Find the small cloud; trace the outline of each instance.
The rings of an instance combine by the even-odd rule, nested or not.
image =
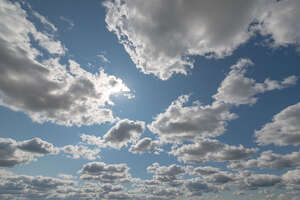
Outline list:
[[[71,30],[74,26],[75,24],[73,20],[67,18],[62,16],[60,16],[59,19],[64,22],[68,24],[68,28],[66,29]]]
[[[102,62],[106,63],[110,63],[110,60],[107,58],[102,54],[98,54],[97,57],[101,59]]]

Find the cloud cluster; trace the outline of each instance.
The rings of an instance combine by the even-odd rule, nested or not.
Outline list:
[[[270,122],[266,124],[259,130],[255,131],[256,141],[257,139],[258,144],[262,145],[266,145],[273,144],[280,146],[290,145],[294,145],[295,146],[300,145],[300,103],[297,103],[286,108],[281,111],[273,117],[272,122]]]
[[[107,108],[108,104],[113,105],[110,97],[119,93],[128,94],[130,90],[125,85],[122,80],[114,76],[106,74],[103,70],[96,74],[92,74],[82,69],[79,64],[69,59],[69,63],[64,65],[60,63],[60,59],[65,52],[59,41],[54,40],[51,35],[44,34],[36,30],[34,24],[27,19],[27,14],[17,2],[13,3],[5,0],[1,1],[0,18],[1,16],[0,42],[0,105],[7,107],[15,111],[21,111],[27,114],[33,121],[41,123],[48,121],[62,125],[75,125],[79,126],[111,122],[115,120],[111,110]],[[40,59],[44,56],[32,42],[37,41],[39,46],[46,49],[50,58],[46,59]]]
[[[60,148],[65,154],[69,155],[74,159],[78,159],[82,157],[83,158],[90,160],[94,160],[101,157],[97,154],[99,154],[101,150],[100,148],[89,149],[87,146],[79,145],[68,145],[61,148]]]
[[[152,140],[151,138],[147,137],[141,139],[134,144],[131,145],[129,151],[135,154],[141,154],[147,152],[155,152],[153,153],[158,154],[163,150],[159,141]]]
[[[240,160],[245,159],[258,151],[258,149],[254,148],[246,148],[241,145],[237,146],[231,146],[220,142],[216,140],[208,139],[203,139],[196,142],[192,144],[185,144],[173,150],[169,153],[177,157],[179,161],[186,163],[194,163],[199,164],[204,163],[209,161],[222,162],[233,160]]]

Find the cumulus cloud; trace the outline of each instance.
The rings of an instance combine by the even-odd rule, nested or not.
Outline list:
[[[281,111],[273,117],[272,122],[270,122],[266,124],[259,130],[255,131],[256,141],[261,145],[266,145],[273,144],[281,146],[289,145],[293,145],[295,146],[300,145],[300,103],[297,103],[286,108]]]
[[[236,161],[231,163],[228,167],[228,168],[232,169],[236,169],[251,168],[256,167],[266,169],[275,169],[279,170],[287,168],[296,168],[300,167],[300,152],[293,152],[289,154],[277,154],[270,150],[262,152],[260,156],[256,159],[252,159],[245,161]]]
[[[129,182],[132,180],[131,176],[128,171],[129,171],[129,169],[126,164],[108,164],[101,162],[91,162],[84,165],[81,170],[78,171],[79,174],[81,174],[81,179],[88,180],[97,180],[104,183],[116,183]]]
[[[231,70],[224,80],[222,81],[221,85],[218,89],[218,92],[212,97],[216,100],[222,102],[235,105],[248,104],[252,104],[256,103],[257,99],[256,95],[269,91],[277,89],[282,89],[296,84],[297,78],[296,76],[290,76],[286,78],[282,81],[272,80],[267,78],[263,83],[257,83],[254,79],[246,77],[245,75],[247,71],[247,67],[255,65],[252,61],[248,59],[240,59],[235,65],[231,66]]]
[[[230,55],[241,44],[246,42],[251,35],[248,29],[249,24],[253,21],[261,5],[261,1],[244,1],[232,0],[228,2],[211,1],[207,2],[194,0],[190,1],[171,0],[165,1],[156,0],[155,2],[142,3],[136,0],[118,0],[114,1],[107,1],[103,4],[106,8],[106,21],[108,30],[114,32],[133,61],[141,71],[147,74],[153,74],[161,79],[166,80],[174,73],[178,73],[187,74],[188,68],[193,68],[193,62],[186,57],[189,55],[197,55],[218,57],[218,58]]]
[[[192,178],[194,179],[190,179],[185,182],[185,186],[188,191],[190,196],[200,196],[204,193],[212,192],[218,190],[212,185],[207,183],[200,178]]]
[[[60,56],[66,52],[60,42],[55,40],[46,34],[37,31],[33,23],[28,20],[26,11],[16,2],[14,3],[3,0],[1,3],[0,15],[1,19],[0,40],[0,105],[7,107],[15,111],[21,111],[27,114],[33,121],[41,123],[48,121],[62,125],[75,125],[79,126],[111,122],[115,120],[110,109],[106,108],[108,104],[113,105],[110,96],[118,94],[126,94],[130,91],[120,79],[114,76],[106,74],[103,70],[96,74],[92,74],[82,69],[79,64],[72,60],[66,65],[60,64]],[[45,48],[52,57],[47,60],[43,60],[37,63],[37,58],[43,54],[32,44],[33,40],[38,41],[38,45]]]
[[[209,57],[222,58],[232,54],[234,50],[247,41],[256,32],[265,36],[270,35],[274,41],[275,46],[286,46],[290,44],[294,44],[299,45],[300,37],[299,32],[299,27],[295,26],[300,15],[297,9],[300,3],[296,0],[274,1],[257,0],[251,1],[244,1],[232,0],[224,2],[220,2],[215,0],[207,2],[194,0],[190,1],[172,0],[163,1],[159,0],[150,3],[142,3],[137,0],[109,0],[103,3],[106,9],[106,21],[108,30],[114,32],[132,60],[141,71],[146,74],[153,74],[159,78],[165,80],[169,78],[175,73],[187,74],[189,69],[194,67],[193,61],[188,58],[189,55],[197,55]]]
[[[160,145],[159,141],[154,141],[150,138],[148,137],[147,137],[140,139],[136,144],[132,144],[129,150],[131,152],[135,154],[141,154],[147,152],[153,152],[153,150],[155,154],[159,154],[164,149],[160,148],[161,144]]]
[[[271,46],[276,47],[281,46],[294,45],[299,46],[300,42],[300,27],[297,22],[300,17],[300,13],[298,9],[297,9],[300,5],[299,1],[295,0],[284,0],[282,1],[278,1],[270,5],[266,10],[266,12],[258,19],[261,23],[259,27],[260,31],[263,35],[270,35],[272,39]]]
[[[81,145],[68,145],[61,148],[61,150],[66,154],[71,156],[71,158],[75,159],[84,158],[90,160],[94,160],[98,158],[100,158],[100,156],[98,155],[101,150],[102,149],[98,148],[91,149],[85,146]]]
[[[251,173],[246,175],[244,174],[239,176],[238,186],[242,189],[251,190],[255,190],[259,188],[268,187],[270,187],[278,185],[281,183],[281,177],[276,175],[270,174],[255,174]]]
[[[81,137],[82,141],[88,144],[89,145],[94,145],[99,147],[100,148],[110,147],[118,149],[120,149],[124,146],[127,146],[129,142],[130,143],[135,143],[144,131],[145,129],[145,122],[139,121],[133,121],[126,119],[122,119],[117,122],[103,137],[99,137],[92,135],[82,134]]]
[[[169,166],[160,166],[159,163],[153,163],[151,166],[147,167],[147,171],[152,173],[154,174],[153,179],[153,180],[159,184],[167,184],[171,186],[177,186],[183,184],[183,176],[186,172],[186,168],[185,167],[174,164],[173,164]]]
[[[34,139],[18,142],[10,138],[0,138],[0,167],[13,167],[19,164],[23,164],[36,160],[36,157],[39,157],[48,154],[57,154],[59,150],[59,149],[53,146],[53,144],[47,142],[42,140],[39,138],[32,138]]]
[[[300,190],[300,170],[298,169],[294,169],[296,170],[291,170],[286,172],[286,173],[282,175],[282,178],[287,188],[291,189],[295,189]]]
[[[126,119],[124,119],[119,121],[118,120],[117,124],[112,127],[103,137],[104,143],[112,147],[120,149],[123,146],[127,146],[129,142],[135,142],[145,130],[145,123],[141,121],[133,121]]]
[[[180,147],[176,149],[174,149],[169,153],[178,157],[178,160],[187,163],[194,163],[199,164],[204,163],[209,161],[222,162],[233,160],[241,160],[246,158],[256,153],[258,149],[254,148],[246,148],[241,145],[237,146],[231,146],[220,142],[216,140],[208,139],[204,139],[198,141],[193,144],[185,144]]]
[[[158,134],[161,141],[167,143],[177,141],[177,142],[188,141],[193,141],[200,138],[211,137],[215,137],[223,134],[226,129],[227,121],[234,119],[237,116],[234,114],[229,112],[229,107],[222,103],[214,102],[213,104],[204,106],[196,103],[190,106],[184,106],[188,101],[189,96],[185,95],[181,96],[168,107],[165,112],[157,115],[152,123],[147,126],[154,133]]]

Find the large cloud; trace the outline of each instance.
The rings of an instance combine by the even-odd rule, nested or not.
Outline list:
[[[237,116],[229,112],[229,107],[223,103],[215,102],[213,104],[204,106],[204,105],[195,104],[190,106],[184,106],[185,103],[187,103],[189,97],[185,95],[186,96],[181,96],[168,107],[165,112],[160,114],[156,116],[154,120],[148,127],[152,132],[158,134],[162,142],[171,142],[178,141],[180,142],[186,140],[193,141],[196,139],[207,137],[215,137],[223,134],[226,129],[227,121],[234,119]]]
[[[274,116],[272,122],[265,124],[262,128],[262,129],[255,131],[255,135],[257,139],[257,142],[261,145],[266,145],[273,144],[281,146],[290,145],[300,145],[300,103],[297,103],[297,104],[289,106]]]
[[[167,79],[174,73],[178,73],[187,74],[188,68],[193,68],[193,63],[184,56],[189,55],[207,55],[217,57],[223,57],[229,55],[241,44],[247,41],[251,34],[248,30],[248,26],[254,19],[263,1],[254,0],[252,1],[246,1],[232,0],[224,2],[215,0],[209,1],[203,1],[193,0],[189,1],[173,0],[167,0],[165,1],[157,0],[145,3],[137,0],[117,0],[115,1],[107,1],[103,4],[107,8],[106,21],[108,30],[114,32],[129,54],[133,61],[141,71],[147,74],[153,74],[162,79]]]
[[[255,64],[249,59],[240,59],[235,65],[231,66],[231,70],[224,80],[222,81],[221,85],[218,89],[218,93],[213,96],[217,101],[235,105],[246,104],[254,104],[257,100],[256,95],[269,91],[277,89],[282,89],[290,86],[295,84],[297,80],[297,76],[290,76],[286,78],[280,82],[276,80],[267,79],[262,83],[258,83],[253,79],[246,77],[245,75],[247,71],[247,67]]]
[[[12,3],[5,0],[1,1],[0,18],[1,16],[0,40],[0,105],[4,106],[16,111],[21,111],[27,114],[35,121],[41,123],[47,121],[63,125],[89,125],[97,123],[110,122],[115,120],[110,109],[105,108],[107,104],[114,105],[110,99],[111,95],[130,91],[121,80],[102,71],[96,74],[92,74],[82,69],[79,64],[70,59],[68,66],[70,70],[67,70],[67,66],[60,63],[60,57],[54,56],[62,54],[58,52],[63,48],[58,46],[56,41],[47,35],[37,31],[35,27],[26,17],[26,11],[22,9],[18,3]],[[48,49],[50,54],[54,54],[48,60],[36,61],[41,52],[36,49],[32,43],[30,36],[34,39],[40,41],[39,45]]]
[[[256,153],[258,149],[254,148],[246,148],[241,145],[237,146],[231,146],[220,142],[216,140],[208,139],[204,139],[198,141],[193,144],[185,144],[180,147],[176,149],[174,149],[169,153],[179,158],[177,159],[186,163],[194,163],[199,164],[204,163],[210,161],[223,162],[231,160],[241,160],[246,158]]]

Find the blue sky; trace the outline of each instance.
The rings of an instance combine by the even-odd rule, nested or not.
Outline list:
[[[0,199],[68,199],[72,200],[83,199],[203,199],[216,200],[221,199],[298,200],[300,187],[300,121],[299,66],[300,56],[299,0],[209,1],[160,0],[146,1],[135,0],[47,1],[38,1],[0,0],[0,134]]]

